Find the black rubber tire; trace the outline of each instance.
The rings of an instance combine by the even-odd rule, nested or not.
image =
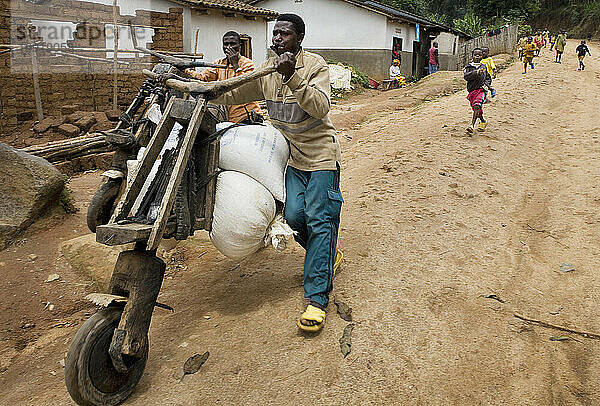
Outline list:
[[[114,367],[108,352],[113,333],[118,326],[122,311],[119,307],[108,307],[100,310],[86,321],[76,334],[69,349],[65,364],[65,378],[66,386],[73,400],[81,406],[109,406],[118,405],[131,395],[142,376],[148,356],[148,347],[144,349],[141,359],[128,358],[126,361],[130,370],[124,374],[117,371]]]
[[[113,211],[115,201],[119,193],[121,186],[122,179],[109,179],[108,181],[101,185],[92,198],[87,213],[87,226],[94,234],[98,225],[108,224]]]

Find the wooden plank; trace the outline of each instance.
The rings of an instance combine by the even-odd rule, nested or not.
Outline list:
[[[146,241],[150,235],[152,229],[152,225],[132,223],[124,225],[113,224],[101,225],[96,228],[96,240],[97,242],[105,245],[114,246],[126,244],[141,241]]]
[[[148,176],[170,133],[174,125],[175,121],[170,117],[170,113],[175,97],[173,96],[169,101],[161,120],[159,123],[154,135],[150,141],[146,149],[142,158],[140,167],[131,185],[123,195],[116,208],[109,223],[114,223],[127,217]]]
[[[140,146],[144,146],[148,145],[149,141],[147,134],[147,127],[149,123],[146,119],[139,127],[135,135],[135,138]],[[156,103],[159,98],[157,94],[153,94],[148,104],[148,108],[149,107]],[[150,109],[147,108],[141,118],[145,119],[148,115]],[[176,69],[177,68],[171,67],[168,72],[171,73],[175,73]]]
[[[211,113],[206,113],[203,118],[200,129],[205,135],[206,136],[213,134],[216,130],[216,125],[218,121],[215,116]]]
[[[195,109],[197,102],[193,100],[176,99],[173,104],[173,107],[170,113],[172,118],[173,118],[181,124],[183,125],[188,124],[190,120]]]
[[[197,103],[184,138],[172,173],[160,206],[159,213],[154,225],[147,244],[147,250],[155,250],[159,245],[172,208],[179,185],[186,169],[186,165],[190,155],[206,109],[206,101],[200,97]]]
[[[105,245],[114,246],[147,241],[152,231],[152,225],[133,223],[120,225],[116,224],[99,225],[96,230],[96,240],[97,242]],[[169,234],[174,232],[176,227],[176,223],[168,223],[165,229],[165,233]]]
[[[113,29],[114,43],[113,66],[113,110],[116,110],[118,107],[117,101],[118,91],[118,78],[117,74],[118,64],[118,45],[119,39],[118,16],[119,14],[117,10],[117,0],[113,0]]]
[[[37,113],[38,120],[43,120],[44,116],[42,107],[40,87],[39,82],[39,77],[37,57],[36,47],[34,45],[31,49],[32,69],[33,76],[34,94]]]
[[[212,209],[213,202],[209,202],[207,206],[207,201],[211,189],[214,192],[215,179],[214,184],[210,184],[206,187],[199,191],[197,198],[196,212],[195,229],[205,229],[209,230],[211,225]],[[218,151],[216,156],[217,162],[214,162],[214,152],[209,143],[199,147],[197,153],[197,167],[196,167],[198,179],[204,179],[215,171],[218,164]],[[204,138],[215,133],[216,129],[217,121],[213,114],[207,111],[204,116],[202,121],[200,133],[203,137],[198,139],[196,143],[202,142]],[[211,212],[207,221],[207,207],[209,208]]]
[[[214,177],[207,185],[205,189],[206,198],[205,199],[205,214],[204,223],[202,228],[208,231],[211,230],[216,188],[217,177]],[[220,143],[218,139],[209,145],[209,153],[208,172],[211,174],[218,170]]]

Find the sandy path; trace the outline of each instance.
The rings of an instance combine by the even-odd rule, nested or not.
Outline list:
[[[566,341],[548,340],[563,333],[524,324],[513,317],[515,311],[555,323],[600,332],[599,281],[595,274],[600,265],[597,225],[600,218],[600,170],[596,162],[600,147],[598,46],[593,46],[587,72],[576,72],[576,58],[569,54],[562,65],[552,63],[549,51],[544,52],[534,71],[522,76],[519,63],[507,69],[495,83],[499,95],[485,110],[491,125],[484,136],[465,137],[464,130],[471,116],[464,91],[405,111],[384,112],[348,133],[353,139],[344,141],[343,193],[345,198],[340,243],[347,258],[335,282],[334,295],[354,308],[355,323],[352,352],[345,360],[340,354],[338,340],[346,323],[334,314],[333,304],[324,332],[310,339],[297,333],[295,322],[303,305],[300,250],[296,245],[281,257],[267,250],[241,265],[223,258],[202,235],[183,246],[188,270],[174,273],[164,283],[160,301],[176,307],[175,315],[158,309],[151,328],[150,361],[137,391],[126,405],[269,404],[424,404],[591,405],[600,403],[600,342],[580,337]],[[0,404],[71,405],[58,363],[76,329],[55,330],[24,350],[16,363],[0,376]],[[178,383],[172,376],[188,356],[209,350],[212,356],[199,372]],[[575,264],[575,272],[558,272],[562,262]],[[504,303],[483,296],[496,293]]]

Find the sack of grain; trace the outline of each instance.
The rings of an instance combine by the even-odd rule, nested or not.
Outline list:
[[[264,241],[267,230],[274,219],[276,214],[275,201],[272,194],[261,184],[247,175],[234,171],[225,171],[218,175],[217,181],[212,223],[212,228],[210,234],[211,241],[218,250],[229,258],[236,260],[245,258],[264,246]]]
[[[249,176],[263,185],[273,195],[276,200],[285,202],[285,172],[289,157],[289,146],[287,140],[279,131],[269,124],[262,125],[247,125],[233,127],[224,133],[220,141],[219,168],[228,171],[237,171]],[[229,127],[233,123],[221,123],[217,125],[217,130]]]

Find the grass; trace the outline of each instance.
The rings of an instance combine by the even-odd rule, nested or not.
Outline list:
[[[74,203],[75,201],[72,195],[72,190],[66,185],[62,189],[59,199],[59,203],[66,213],[71,214],[77,212],[78,210]]]

